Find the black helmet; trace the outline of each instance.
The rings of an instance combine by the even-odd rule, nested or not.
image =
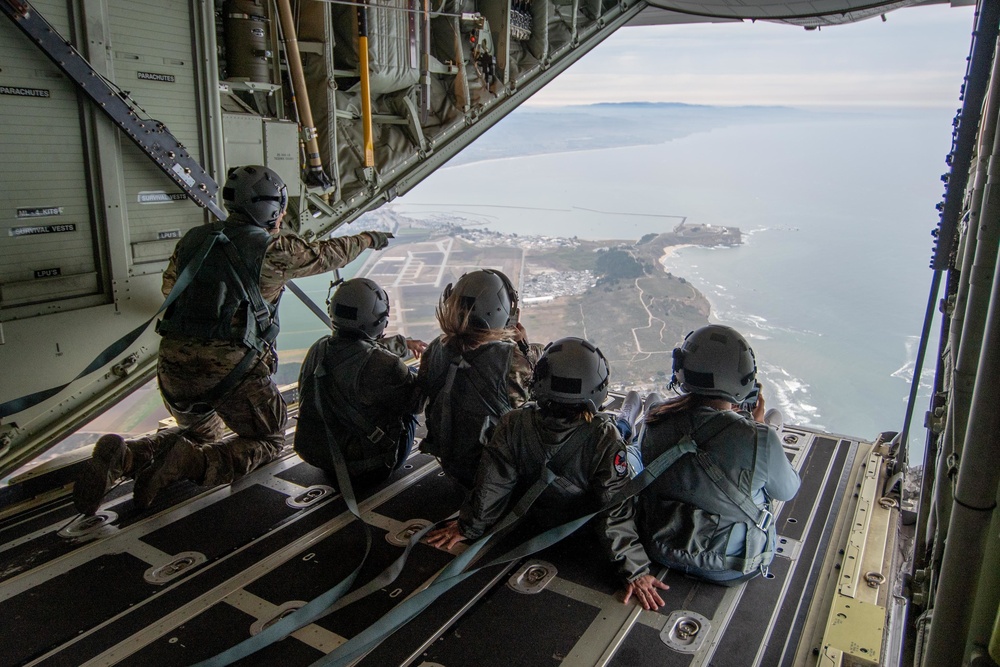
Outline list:
[[[445,299],[449,298],[453,292],[460,296],[460,309],[470,312],[470,323],[477,328],[494,329],[501,329],[515,324],[511,320],[518,303],[518,295],[508,277],[500,271],[491,269],[483,269],[464,274],[453,287],[449,285],[445,291]]]
[[[673,350],[673,370],[672,385],[679,385],[682,391],[727,400],[733,403],[742,403],[755,387],[756,367],[754,354],[744,337],[731,327],[719,325],[708,325],[688,334],[680,347]]]
[[[567,337],[555,341],[546,346],[534,370],[532,389],[535,400],[540,403],[550,402],[567,405],[582,405],[592,413],[597,413],[607,397],[609,380],[609,367],[606,359],[599,349],[584,339],[573,337]]]
[[[278,174],[269,168],[258,165],[248,165],[231,169],[223,189],[223,199],[226,207],[231,213],[238,212],[248,217],[257,226],[267,229],[274,228],[278,219],[286,209],[288,201],[286,186]]]
[[[354,278],[341,284],[332,297],[329,304],[329,316],[338,331],[359,333],[370,339],[375,339],[381,336],[388,322],[390,307],[387,293],[372,280],[365,278]]]

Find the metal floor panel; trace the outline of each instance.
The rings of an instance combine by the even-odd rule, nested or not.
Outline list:
[[[214,489],[181,488],[179,504],[143,513],[135,510],[129,494],[104,508],[123,513],[106,533],[90,541],[67,540],[54,535],[61,523],[49,521],[65,512],[58,504],[0,528],[0,565],[29,558],[32,550],[44,553],[43,563],[11,576],[0,590],[0,613],[6,620],[5,635],[32,637],[30,641],[2,644],[0,664],[118,664],[181,665],[209,657],[249,636],[251,626],[265,623],[298,601],[309,601],[354,569],[363,549],[362,531],[338,495],[328,495],[303,510],[288,502],[311,486],[332,484],[325,474],[291,456],[257,470],[230,487]],[[590,665],[694,667],[786,664],[799,636],[853,461],[856,443],[794,430],[785,451],[802,474],[802,487],[796,499],[779,507],[777,525],[784,552],[773,565],[774,579],[756,579],[735,590],[701,582],[671,571],[664,574],[666,607],[654,613],[620,603],[621,584],[589,527],[532,557],[552,563],[558,572],[541,594],[516,593],[505,585],[516,564],[480,572],[446,594],[358,663],[365,666],[427,663],[445,665]],[[395,559],[403,548],[387,543],[385,534],[401,532],[413,519],[441,520],[456,512],[464,496],[425,455],[417,454],[386,483],[363,494],[359,504],[373,527],[373,552],[354,586],[363,585]],[[308,665],[366,627],[430,580],[453,555],[418,544],[400,578],[388,587],[309,626],[240,664]],[[695,654],[673,650],[660,636],[679,611],[709,619],[705,645]],[[161,586],[143,579],[149,568],[190,550],[205,555],[206,561]],[[493,551],[500,554],[518,536],[512,535]],[[105,591],[95,603],[91,590]]]

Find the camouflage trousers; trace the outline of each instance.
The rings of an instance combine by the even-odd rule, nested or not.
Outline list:
[[[286,405],[271,377],[273,360],[269,353],[256,362],[233,389],[221,398],[208,402],[201,401],[243,358],[247,349],[241,345],[220,341],[179,340],[166,338],[161,341],[157,371],[164,404],[179,425],[126,443],[132,454],[131,476],[165,453],[181,438],[202,450],[206,459],[206,477],[194,481],[204,485],[226,484],[274,459],[282,451],[287,417]],[[223,427],[228,427],[235,435],[222,439]]]

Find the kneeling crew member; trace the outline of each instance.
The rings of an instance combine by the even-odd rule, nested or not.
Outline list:
[[[532,506],[532,515],[545,525],[557,525],[603,506],[629,482],[625,448],[611,416],[598,410],[608,395],[609,368],[601,351],[583,339],[567,337],[548,344],[535,369],[532,389],[536,402],[505,414],[483,453],[472,494],[461,509],[460,518],[428,534],[428,544],[447,549],[463,539],[475,540],[500,520],[512,501],[521,496],[541,475],[542,467],[548,465],[560,479],[547,487]],[[595,517],[595,526],[601,544],[627,584],[626,602],[633,593],[646,609],[656,609],[664,604],[657,590],[668,587],[649,573],[650,562],[640,544],[633,520],[634,504],[631,499]]]
[[[328,472],[336,480],[332,447],[337,447],[345,459],[348,474],[355,489],[369,488],[387,479],[408,458],[414,439],[418,398],[416,376],[401,359],[411,351],[418,359],[425,346],[421,341],[407,340],[400,336],[383,338],[390,311],[388,294],[371,279],[357,278],[345,282],[336,290],[330,303],[330,316],[334,326],[334,333],[317,341],[309,350],[300,371],[300,405],[294,448],[303,460]]]
[[[784,453],[777,431],[764,423],[764,400],[760,395],[751,415],[735,410],[757,387],[755,356],[743,336],[728,326],[710,325],[688,334],[680,348],[674,350],[674,383],[684,394],[653,407],[646,419],[646,428],[640,446],[645,465],[690,436],[697,449],[682,456],[639,495],[637,524],[648,554],[656,562],[709,581],[732,586],[765,572],[774,555],[775,541],[771,500],[790,500],[798,491],[800,480]]]
[[[383,249],[392,235],[371,231],[352,236],[309,242],[292,233],[279,235],[288,200],[286,186],[275,172],[263,166],[243,166],[230,171],[222,196],[230,215],[227,220],[193,228],[179,241],[163,275],[162,294],[169,295],[179,275],[214,234],[215,241],[193,279],[166,311],[156,330],[162,335],[157,366],[158,384],[166,406],[179,425],[148,437],[127,441],[117,434],[102,435],[74,487],[74,505],[84,515],[94,515],[106,493],[120,476],[135,477],[134,501],[144,509],[164,487],[185,478],[202,485],[223,485],[275,458],[283,447],[287,408],[271,376],[278,366],[273,344],[278,332],[277,302],[287,280],[319,274],[344,266],[368,248]],[[236,434],[220,442],[224,425]]]

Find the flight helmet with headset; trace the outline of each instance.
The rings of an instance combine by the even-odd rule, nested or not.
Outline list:
[[[329,302],[329,313],[331,320],[338,331],[360,334],[369,339],[377,339],[382,335],[388,322],[390,309],[388,294],[378,284],[368,278],[355,278],[344,282],[337,288]]]
[[[683,392],[727,400],[733,403],[742,403],[755,389],[756,365],[753,351],[743,336],[730,327],[719,325],[707,325],[688,334],[680,347],[673,350],[673,375],[670,386],[678,385]]]
[[[273,229],[282,213],[286,210],[288,202],[287,187],[277,173],[267,167],[256,165],[248,165],[230,169],[223,190],[223,201],[228,211],[239,213],[247,217],[256,225],[265,229]]]
[[[500,329],[514,325],[517,321],[518,294],[509,278],[501,271],[490,269],[483,269],[464,274],[454,286],[450,285],[445,289],[444,298],[447,299],[456,293],[460,299],[459,307],[463,310],[469,312],[469,321],[474,327],[484,329]]]
[[[535,368],[532,389],[535,400],[542,404],[549,402],[566,405],[582,405],[595,415],[607,398],[610,372],[608,362],[599,349],[586,340],[575,337],[566,337],[547,344]]]

